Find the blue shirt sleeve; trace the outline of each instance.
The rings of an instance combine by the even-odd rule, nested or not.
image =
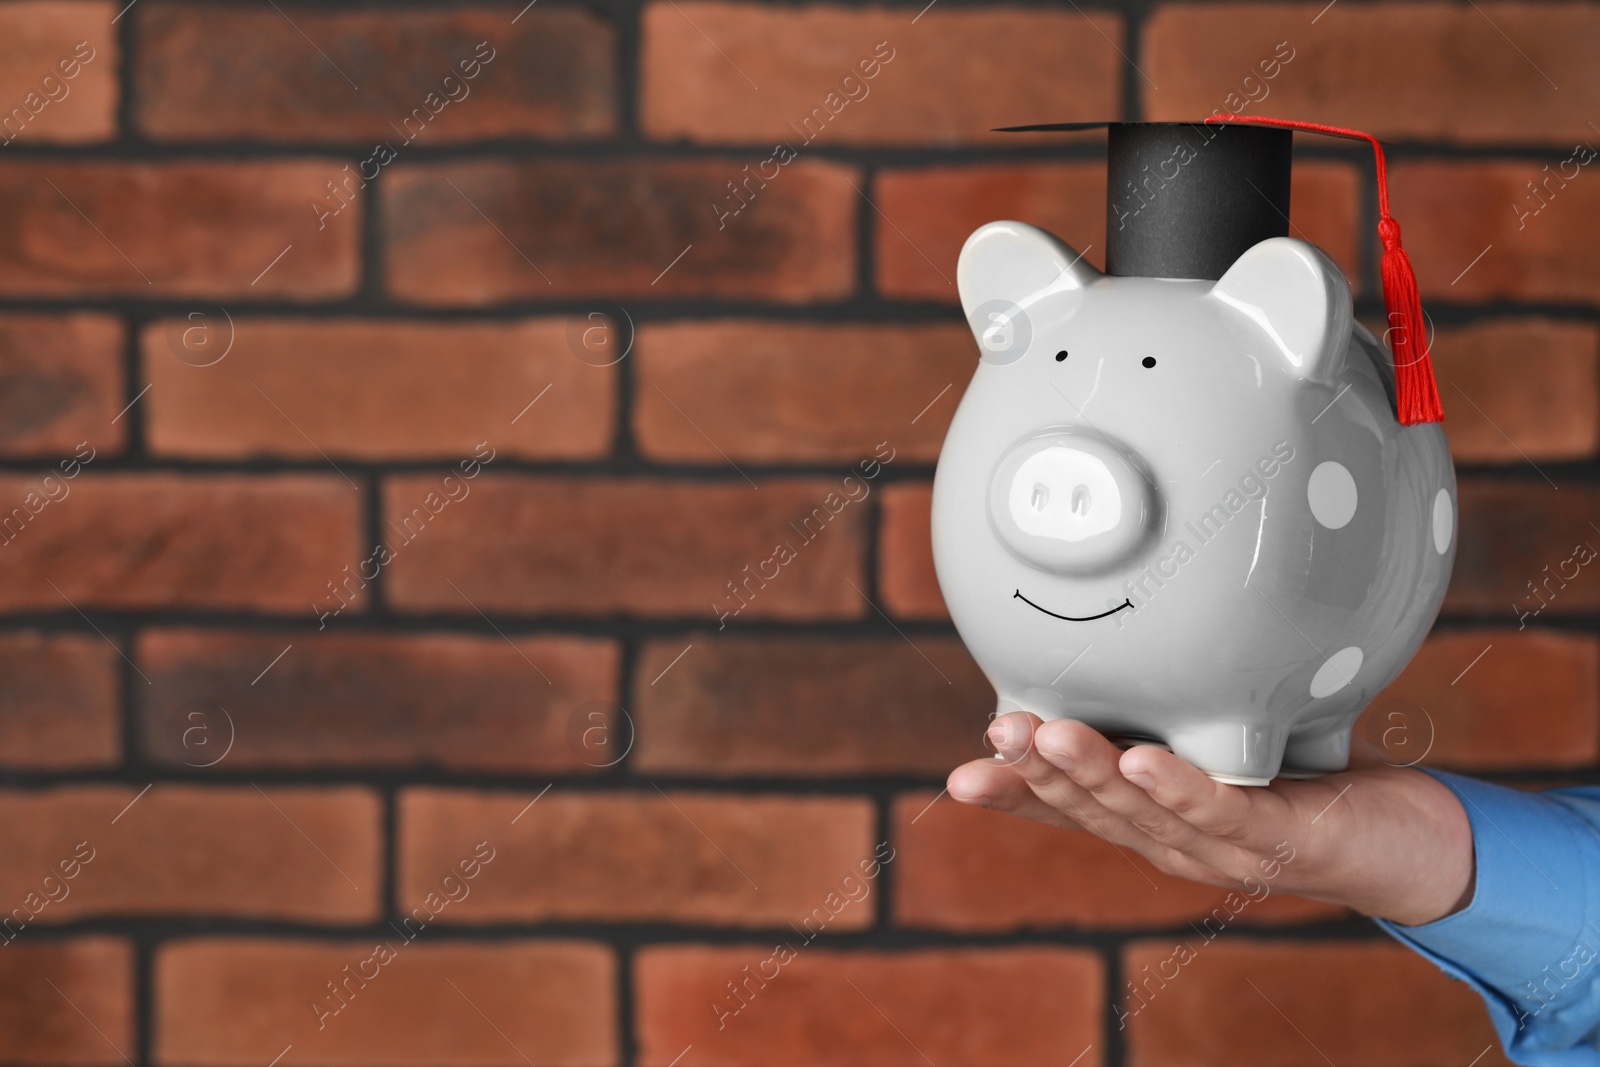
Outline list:
[[[1428,924],[1413,927],[1378,919],[1381,928],[1482,994],[1507,1055],[1517,1063],[1537,1067],[1600,1067],[1600,801],[1600,786],[1530,792],[1510,789],[1443,772],[1428,771],[1456,794],[1469,816],[1476,855],[1475,891],[1464,910]]]

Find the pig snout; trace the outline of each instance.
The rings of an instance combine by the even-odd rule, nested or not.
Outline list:
[[[1108,571],[1129,559],[1155,532],[1159,518],[1159,502],[1153,480],[1137,455],[1092,432],[1075,429],[1040,433],[1020,441],[1004,454],[994,472],[990,488],[990,514],[1001,540],[1012,553],[1033,566],[1064,575],[1087,575]]]

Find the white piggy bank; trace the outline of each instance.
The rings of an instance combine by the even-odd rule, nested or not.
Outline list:
[[[1251,247],[1217,282],[1104,276],[1053,236],[1026,224],[996,221],[969,237],[958,264],[959,294],[983,355],[944,441],[933,486],[932,541],[938,578],[956,628],[998,693],[998,710],[1077,718],[1120,740],[1162,743],[1220,781],[1263,786],[1278,774],[1316,774],[1346,767],[1351,728],[1360,711],[1409,661],[1430,628],[1445,592],[1455,552],[1455,481],[1444,432],[1437,422],[1404,428],[1396,419],[1391,354],[1353,318],[1348,283],[1323,253],[1303,241],[1276,237]]]

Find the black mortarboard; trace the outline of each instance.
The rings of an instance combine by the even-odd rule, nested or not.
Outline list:
[[[1165,122],[1054,123],[1010,128],[1002,132],[1107,129],[1107,219],[1106,272],[1111,275],[1216,280],[1247,250],[1264,239],[1289,235],[1292,132],[1263,126]]]
[[[1107,130],[1107,217],[1106,274],[1122,276],[1218,280],[1244,252],[1265,239],[1288,236],[1293,130],[1366,140],[1374,149],[1379,196],[1379,235],[1383,246],[1382,281],[1390,325],[1387,335],[1395,358],[1400,420],[1407,425],[1443,419],[1426,343],[1414,274],[1400,243],[1400,228],[1389,212],[1385,160],[1378,139],[1360,131],[1295,120],[1217,114],[1202,122],[1075,122],[1006,127],[998,132]]]

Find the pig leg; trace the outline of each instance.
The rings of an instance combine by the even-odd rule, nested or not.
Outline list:
[[[1166,734],[1166,741],[1180,757],[1221,782],[1231,785],[1269,785],[1283,761],[1283,746],[1288,739],[1288,727],[1270,723],[1241,723],[1237,721],[1216,721],[1182,726]]]
[[[1311,777],[1345,770],[1348,766],[1353,719],[1347,716],[1306,725],[1292,732],[1289,736],[1284,759],[1285,764],[1284,775],[1294,777]]]
[[[1288,734],[1288,727],[1276,724],[1244,723],[1235,721],[1190,724],[1168,731],[1166,740],[1176,755],[1202,770],[1215,780],[1234,785],[1267,786],[1278,772],[1283,756]]]

